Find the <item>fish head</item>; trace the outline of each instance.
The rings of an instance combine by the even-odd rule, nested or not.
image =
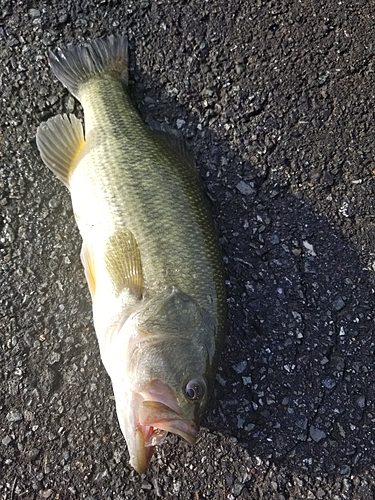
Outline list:
[[[155,446],[162,443],[169,432],[178,435],[193,445],[196,441],[200,423],[207,405],[214,376],[216,359],[215,333],[216,323],[211,313],[200,307],[196,301],[175,287],[170,287],[166,291],[151,298],[133,315],[126,321],[118,333],[122,348],[114,341],[113,362],[105,364],[112,380],[120,426],[126,440],[130,455],[130,463],[140,473],[145,471],[151,458]]]

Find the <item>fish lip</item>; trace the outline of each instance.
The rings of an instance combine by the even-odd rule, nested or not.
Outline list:
[[[149,383],[145,389],[137,395],[138,403],[136,411],[135,409],[134,421],[136,425],[134,446],[131,461],[132,466],[140,473],[145,472],[152,456],[155,446],[162,444],[169,432],[173,433],[183,438],[191,445],[195,444],[198,432],[198,425],[193,421],[183,415],[180,410],[175,396],[167,384],[156,380]]]
[[[195,422],[189,419],[163,403],[155,401],[143,401],[139,415],[139,421],[142,428],[151,428],[158,430],[165,431],[165,435],[170,432],[180,436],[192,445],[196,442],[198,431],[198,427]],[[161,442],[156,443],[161,445]]]
[[[117,399],[117,410],[121,429],[127,442],[130,458],[130,464],[140,474],[145,472],[151,460],[155,446],[162,444],[169,431],[181,437],[191,444],[195,444],[199,428],[198,423],[182,414],[178,404],[177,398],[169,385],[157,380],[153,380],[142,391],[138,392],[131,391],[131,397],[126,401]]]

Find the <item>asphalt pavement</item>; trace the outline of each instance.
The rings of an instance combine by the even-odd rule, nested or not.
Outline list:
[[[143,499],[368,500],[375,498],[375,296],[375,123],[375,5],[370,1],[288,0],[200,0],[148,0],[0,1],[0,499],[103,500]],[[210,406],[197,443],[193,448],[173,435],[156,450],[147,473],[141,476],[129,467],[127,448],[118,425],[110,381],[101,363],[92,322],[91,303],[80,260],[80,237],[74,221],[69,194],[41,162],[34,138],[39,123],[58,113],[73,113],[82,118],[81,107],[49,70],[46,54],[54,48],[124,31],[130,38],[130,88],[135,103],[146,123],[157,121],[180,130],[194,156],[211,205],[223,248],[229,309],[226,341]]]

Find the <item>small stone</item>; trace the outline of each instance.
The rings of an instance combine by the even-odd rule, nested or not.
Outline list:
[[[226,381],[218,372],[216,375],[216,379],[220,384],[220,385],[224,387],[226,385]]]
[[[243,417],[237,416],[237,427],[238,429],[242,429],[244,427],[245,419]]]
[[[341,372],[342,371],[344,370],[345,366],[345,359],[339,356],[332,356],[331,359],[331,363],[334,369]]]
[[[236,187],[240,192],[242,194],[246,196],[247,196],[251,195],[255,193],[255,191],[250,185],[243,181],[240,181],[236,186]]]
[[[340,474],[343,475],[349,475],[351,471],[351,467],[349,465],[345,465],[340,468]]]
[[[8,434],[7,436],[6,436],[2,439],[2,443],[4,446],[8,446],[11,443],[12,439]]]
[[[316,493],[317,498],[320,499],[324,498],[326,494],[326,493],[323,489],[319,487]]]
[[[243,73],[244,69],[243,65],[237,64],[236,63],[235,70],[236,68],[236,73],[239,74]]]
[[[339,297],[333,301],[332,305],[335,310],[338,311],[342,310],[345,306],[345,303],[341,297]]]
[[[306,240],[304,240],[303,243],[304,248],[307,250],[308,254],[315,258],[316,255],[313,245],[311,244]]]
[[[296,421],[296,426],[303,430],[305,430],[307,429],[308,419],[305,417],[304,417]]]
[[[40,450],[37,448],[33,448],[29,451],[28,455],[30,459],[31,460],[35,460],[38,456],[40,454]]]
[[[15,422],[19,421],[23,419],[21,412],[20,412],[17,410],[12,410],[6,415],[6,419],[10,422]]]
[[[186,121],[182,119],[177,119],[176,122],[177,128],[180,129],[186,124]]]
[[[42,498],[50,498],[53,493],[54,492],[50,489],[48,489],[43,491],[42,492],[41,494]]]
[[[66,99],[65,106],[67,114],[68,113],[73,113],[75,108],[75,100],[70,94]]]
[[[34,420],[34,413],[29,410],[25,410],[23,414],[25,419],[25,420],[30,422]]]
[[[30,17],[35,18],[41,17],[40,16],[40,11],[37,9],[32,8],[32,9],[29,10],[29,13]]]
[[[323,431],[314,426],[310,426],[309,433],[311,438],[316,442],[318,442],[325,438],[326,438],[326,433]]]
[[[279,235],[273,234],[270,239],[270,241],[272,245],[276,245],[280,243],[280,240],[278,236]]]
[[[238,483],[239,482],[235,483],[232,489],[232,492],[235,498],[241,497],[240,496],[244,487],[244,484]]]
[[[141,489],[146,490],[151,490],[152,488],[152,484],[147,481],[143,481],[141,485]]]
[[[247,362],[245,361],[243,361],[237,364],[232,366],[235,372],[239,374],[244,372],[247,366]]]
[[[322,381],[323,386],[330,390],[334,388],[336,385],[336,381],[334,379],[328,378]]]
[[[361,409],[365,408],[366,403],[366,399],[364,395],[362,395],[357,398],[356,403]]]
[[[49,357],[48,363],[51,365],[52,365],[59,362],[61,357],[61,355],[60,353],[52,352],[50,356]]]
[[[52,209],[54,209],[58,207],[59,205],[59,201],[58,199],[53,197],[49,201],[49,207]]]

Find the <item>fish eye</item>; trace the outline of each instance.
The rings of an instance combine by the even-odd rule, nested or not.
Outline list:
[[[204,381],[203,380],[191,379],[187,384],[185,388],[185,394],[187,398],[193,401],[197,401],[202,399],[204,397],[206,390],[206,385]]]

